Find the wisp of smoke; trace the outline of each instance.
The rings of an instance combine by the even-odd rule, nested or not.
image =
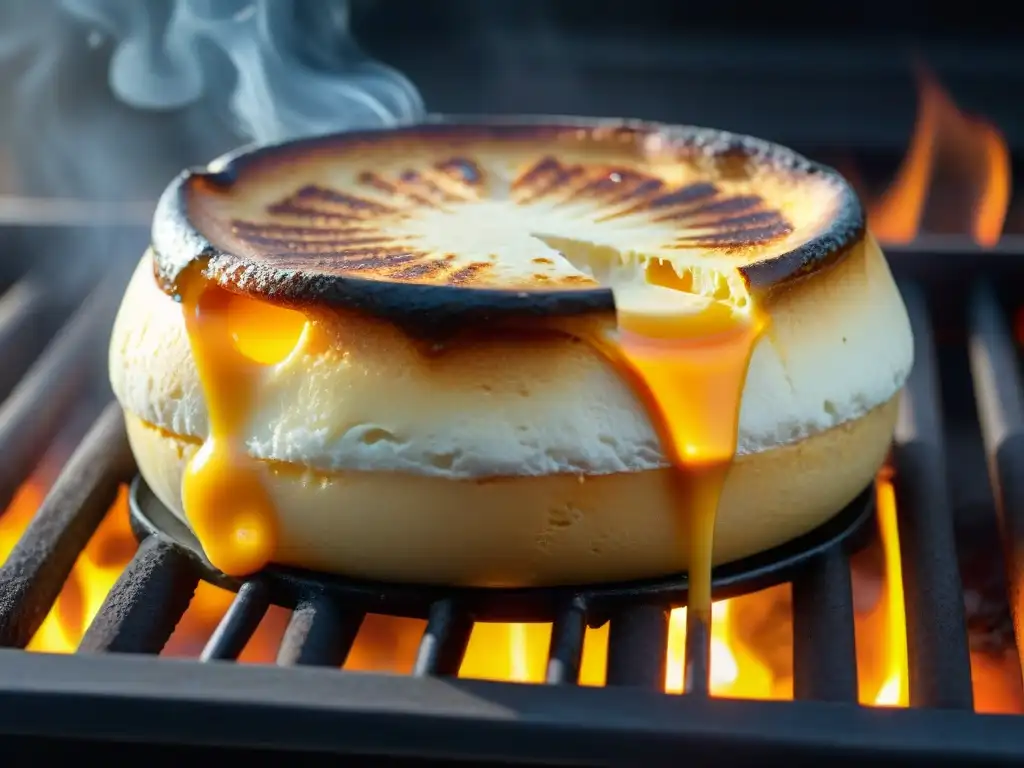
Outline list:
[[[395,126],[420,119],[424,110],[418,91],[403,75],[365,56],[351,37],[348,0],[0,0],[0,160],[14,164],[13,182],[0,187],[0,194],[122,203],[155,200],[166,183],[184,167],[202,163],[244,142],[269,142],[334,131]],[[21,250],[33,254],[33,266],[53,295],[80,296],[84,285],[97,279],[125,281],[145,245],[144,219],[136,229],[51,227]]]
[[[15,70],[6,77],[16,85],[4,101],[6,144],[13,148],[30,193],[99,199],[150,198],[182,166],[203,161],[242,142],[270,142],[343,130],[390,127],[421,120],[424,106],[416,88],[398,72],[365,56],[351,36],[348,0],[6,0],[0,7],[0,61]]]
[[[364,56],[350,36],[348,0],[289,2],[278,0],[178,0],[172,4],[117,0],[62,0],[69,12],[104,29],[118,41],[111,61],[109,82],[115,94],[130,105],[146,109],[181,108],[197,102],[207,91],[227,95],[241,135],[264,142],[347,129],[392,126],[418,120],[424,107],[414,86],[399,73]]]

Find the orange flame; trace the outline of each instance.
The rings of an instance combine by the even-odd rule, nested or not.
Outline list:
[[[919,109],[909,149],[891,185],[869,209],[869,218],[872,229],[882,242],[905,244],[914,239],[920,230],[935,172],[938,167],[957,175],[957,192],[965,198],[956,202],[970,215],[970,233],[979,244],[992,247],[1000,239],[1010,200],[1011,185],[1011,164],[1008,148],[999,130],[984,120],[963,114],[939,83],[924,67],[918,67]]]
[[[882,614],[884,622],[882,657],[883,681],[873,698],[873,704],[891,706],[907,706],[909,701],[909,689],[907,636],[901,560],[898,535],[896,499],[890,471],[886,468],[880,474],[876,482],[876,511],[880,539],[884,557],[885,588],[882,595]]]
[[[965,229],[980,246],[993,247],[1000,240],[1012,192],[1010,152],[999,130],[988,121],[963,114],[934,76],[922,67],[918,71],[919,111],[910,146],[896,178],[884,194],[868,208],[871,227],[883,242],[903,244],[916,238],[926,217],[928,199],[939,175],[953,176],[952,192],[942,213],[945,217],[967,214]],[[895,498],[888,473],[881,475],[878,485],[878,508],[881,537],[885,551],[887,578],[884,600],[888,640],[883,661],[888,673],[876,700],[879,704],[907,704],[906,626],[904,621]],[[998,656],[972,650],[971,659],[975,704],[977,711],[1019,713],[1024,709],[1014,653]],[[1024,340],[1024,314],[1018,314],[1018,337]]]

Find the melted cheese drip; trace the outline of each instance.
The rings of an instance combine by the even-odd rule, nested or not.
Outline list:
[[[208,281],[196,278],[183,281],[181,296],[187,333],[205,397],[209,422],[209,435],[186,468],[182,488],[183,509],[211,564],[228,575],[241,576],[257,571],[269,563],[277,550],[278,522],[275,507],[264,482],[265,466],[248,455],[243,436],[267,366],[283,359],[293,349],[306,321],[300,313],[271,306],[229,293]]]
[[[739,315],[726,303],[711,300],[699,312],[673,310],[672,302],[657,308],[659,292],[680,290],[654,279],[636,296],[642,300],[620,302],[616,334],[581,333],[614,364],[641,398],[655,425],[667,457],[676,468],[682,539],[688,548],[689,576],[688,631],[707,632],[711,616],[711,569],[715,521],[722,488],[736,451],[740,403],[752,350],[768,323],[762,314]],[[226,574],[241,576],[257,571],[272,561],[277,548],[278,524],[276,510],[264,483],[265,466],[247,453],[243,437],[265,369],[289,355],[307,322],[301,314],[232,294],[203,279],[183,280],[181,299],[191,348],[205,396],[209,418],[210,434],[186,469],[182,490],[184,510],[211,563]]]
[[[729,305],[713,301],[697,313],[646,311],[635,299],[619,307],[617,332],[612,336],[595,334],[589,339],[621,372],[644,403],[659,436],[665,454],[675,468],[681,537],[688,550],[688,601],[687,632],[705,635],[710,631],[712,587],[711,580],[714,532],[720,495],[736,452],[741,399],[752,351],[768,324],[766,316],[754,310],[749,316],[737,315]],[[696,660],[687,660],[688,671]]]

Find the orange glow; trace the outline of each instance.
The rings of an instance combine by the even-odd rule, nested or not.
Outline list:
[[[889,188],[869,207],[869,223],[881,241],[900,244],[910,242],[927,226],[928,198],[945,176],[945,204],[940,212],[944,231],[948,231],[950,218],[958,225],[965,215],[961,231],[966,231],[979,246],[994,247],[1001,238],[1012,192],[1011,154],[998,128],[985,120],[963,114],[935,77],[923,67],[918,70],[919,108],[915,127],[905,159]],[[880,665],[887,673],[873,698],[876,703],[905,706],[908,699],[906,637],[900,569],[895,497],[888,474],[881,475],[878,485],[878,505],[880,532],[885,555],[887,576],[882,601],[886,609],[870,620],[885,625],[886,645],[880,650]],[[1021,689],[1018,661],[1013,651],[1001,654],[971,650],[972,678],[976,710],[981,712],[1024,713],[1024,693]],[[1024,345],[1024,309],[1018,309],[1013,320],[1017,338]],[[873,686],[871,675],[860,669],[861,699],[865,700]],[[865,634],[858,630],[858,643]]]
[[[712,695],[723,697],[754,699],[791,699],[793,634],[789,585],[780,586],[712,605]],[[888,706],[907,705],[907,657],[894,493],[888,473],[881,474],[877,485],[878,517],[884,575],[882,596],[856,615],[858,671],[861,703]],[[105,597],[136,549],[128,524],[126,495],[124,489],[76,563],[66,585],[29,646],[30,650],[62,653],[73,652]],[[508,624],[482,623],[475,626],[459,676],[522,682],[541,682],[544,678],[552,627],[547,624]],[[425,621],[368,615],[345,665],[348,669],[402,673],[410,672]],[[163,655],[197,657],[234,597],[231,593],[201,582],[188,609],[165,648]],[[994,712],[1021,712],[1021,691],[1007,684],[1007,670],[1017,659],[972,654],[978,710]],[[26,484],[0,521],[0,557],[5,559],[43,498],[45,485],[37,481]],[[290,615],[285,609],[272,607],[239,658],[245,663],[273,663]],[[586,631],[580,675],[580,684],[601,686],[605,683],[608,625]],[[665,691],[681,692],[684,662],[686,611],[678,608],[670,615]]]
[[[876,509],[880,539],[884,557],[884,587],[881,598],[882,614],[884,621],[882,655],[883,682],[871,699],[872,703],[882,706],[907,706],[909,701],[907,644],[901,558],[899,546],[895,492],[891,479],[891,472],[887,469],[881,472],[876,483]],[[863,704],[864,694],[862,686],[861,696]]]
[[[112,510],[105,518],[75,563],[63,589],[37,632],[28,645],[28,649],[59,653],[73,652],[89,624],[97,613],[110,589],[131,557],[136,545],[128,525],[126,491],[122,489]],[[47,485],[35,477],[22,487],[0,520],[0,561],[5,561],[42,501]]]
[[[921,67],[918,78],[919,107],[915,126],[908,151],[895,178],[888,188],[869,208],[869,220],[872,229],[882,242],[902,244],[912,241],[921,229],[929,194],[938,171],[955,176],[956,192],[963,197],[955,203],[971,217],[967,224],[971,235],[980,245],[993,246],[1000,239],[1009,204],[1012,184],[1009,151],[1000,131],[987,121],[963,114],[932,74]]]
[[[37,632],[28,645],[28,649],[62,653],[73,652],[87,628],[101,607],[106,596],[135,551],[136,543],[128,524],[126,488],[122,488],[111,510],[105,517],[77,560],[61,593]]]

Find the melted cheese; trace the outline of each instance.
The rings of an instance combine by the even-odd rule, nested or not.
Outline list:
[[[278,543],[278,522],[275,507],[265,485],[266,466],[249,455],[243,438],[267,365],[281,361],[293,349],[306,319],[299,313],[237,296],[193,274],[182,282],[181,299],[191,350],[200,377],[209,416],[209,435],[186,468],[182,488],[183,508],[212,565],[229,575],[242,576],[261,569],[273,559]]]
[[[767,322],[759,312],[739,313],[731,303],[693,295],[663,272],[648,271],[642,284],[620,286],[616,291],[618,322],[615,334],[580,333],[614,364],[643,402],[660,437],[666,455],[677,469],[681,540],[688,546],[690,622],[695,631],[706,631],[711,613],[711,569],[715,520],[722,488],[736,451],[741,396],[752,351]],[[302,314],[235,295],[195,275],[182,282],[181,299],[190,343],[209,412],[210,433],[186,469],[182,490],[184,510],[211,563],[228,575],[242,576],[266,566],[275,556],[278,538],[278,514],[265,484],[266,465],[248,455],[244,437],[265,370],[288,356],[308,323]]]
[[[666,295],[657,285],[667,285],[665,280],[652,281],[645,286],[617,291],[618,327],[614,335],[592,335],[587,339],[615,365],[643,402],[658,433],[664,452],[676,469],[680,533],[688,554],[688,632],[708,633],[711,619],[711,575],[715,522],[722,489],[736,452],[742,392],[754,346],[768,325],[766,316],[755,310],[748,314],[737,313],[731,305],[709,299],[695,311],[682,311],[681,300],[701,300],[676,291]]]

